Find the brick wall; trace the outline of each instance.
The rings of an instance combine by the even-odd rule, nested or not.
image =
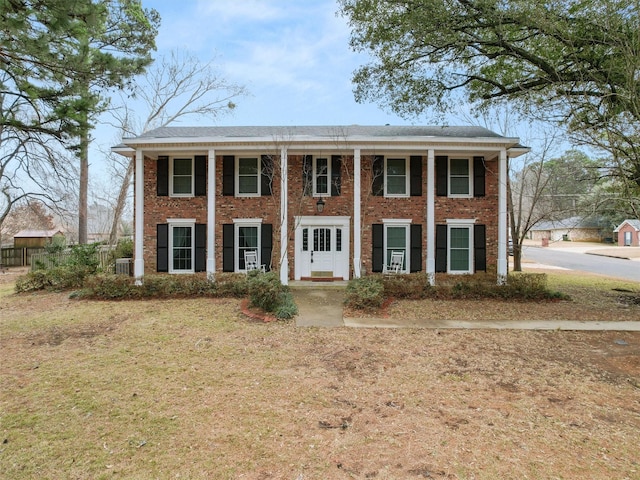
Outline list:
[[[295,248],[294,244],[295,216],[348,216],[352,219],[350,229],[350,260],[353,256],[353,157],[342,157],[341,196],[325,197],[325,208],[322,214],[318,213],[316,207],[317,198],[302,195],[302,155],[290,155],[288,159],[289,180],[288,185],[289,192],[288,209],[289,217],[288,246],[290,279],[294,274]],[[264,223],[273,224],[273,266],[277,268],[280,250],[280,195],[279,158],[274,158],[274,170],[273,191],[271,196],[243,198],[222,195],[222,156],[216,156],[216,242],[215,246],[216,266],[219,272],[222,268],[222,224],[233,223],[233,218],[262,218]],[[426,156],[422,160],[422,195],[403,198],[387,198],[371,195],[371,158],[363,156],[361,164],[362,226],[362,260],[365,271],[371,271],[371,225],[389,218],[409,219],[423,226],[423,235],[426,235],[426,174]],[[207,223],[207,197],[174,198],[169,196],[159,198],[156,193],[157,161],[145,158],[144,184],[145,194],[144,257],[146,274],[156,272],[156,224],[166,223],[168,218],[195,218],[196,223]],[[446,219],[461,218],[475,218],[477,223],[486,224],[487,248],[487,268],[495,271],[497,258],[498,185],[497,178],[498,162],[494,160],[486,162],[486,197],[462,199],[435,196],[435,224],[446,223]],[[426,245],[423,245],[422,266],[426,266]]]

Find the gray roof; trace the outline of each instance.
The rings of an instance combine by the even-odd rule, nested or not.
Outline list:
[[[637,231],[640,231],[640,220],[636,219],[626,219],[619,225],[615,228],[614,232],[618,232],[620,229],[625,223],[630,225],[632,227]]]
[[[485,128],[469,126],[371,126],[350,125],[346,126],[217,126],[195,127],[163,127],[152,130],[140,135],[137,139],[184,138],[195,137],[199,138],[208,137],[229,138],[282,136],[295,137],[324,137],[331,138],[347,136],[366,137],[439,137],[472,138],[505,138]]]
[[[608,222],[604,219],[600,218],[588,217],[575,216],[564,219],[555,221],[540,221],[530,230],[537,231],[561,230],[572,229],[584,229],[589,228],[594,229],[607,228]]]
[[[15,234],[13,238],[50,238],[58,234],[63,234],[62,230],[56,229],[50,230],[22,230]]]

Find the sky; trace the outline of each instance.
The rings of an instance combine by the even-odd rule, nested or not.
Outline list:
[[[203,61],[214,59],[223,77],[230,81],[243,85],[249,90],[250,96],[238,100],[235,113],[219,120],[220,125],[324,125],[408,123],[393,115],[384,112],[375,105],[359,105],[353,99],[351,79],[352,73],[367,58],[351,51],[349,47],[349,29],[345,19],[336,14],[338,7],[335,0],[181,0],[143,0],[144,8],[155,8],[160,14],[162,22],[157,41],[158,53],[178,48],[193,52]]]
[[[386,125],[434,124],[427,118],[404,119],[372,103],[362,104],[355,103],[351,79],[355,69],[371,60],[366,54],[353,52],[349,46],[350,29],[346,19],[337,13],[339,4],[334,0],[142,0],[143,8],[158,10],[162,22],[156,40],[157,47],[156,58],[177,49],[195,55],[204,63],[213,60],[221,77],[231,82],[245,86],[250,95],[236,99],[237,107],[232,113],[215,119],[193,118],[184,119],[173,126],[198,125],[267,125],[271,126],[318,125]],[[104,123],[95,130],[92,150],[104,152],[117,142],[117,129]],[[449,124],[462,125],[469,124],[468,120],[447,118]],[[96,153],[91,164],[100,171],[100,154]]]

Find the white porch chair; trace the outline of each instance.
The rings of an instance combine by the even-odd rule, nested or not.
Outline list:
[[[392,251],[391,253],[389,265],[384,265],[383,273],[387,275],[392,275],[399,274],[403,272],[404,257],[404,251]]]
[[[265,272],[266,270],[265,265],[258,265],[258,258],[257,251],[253,250],[249,251],[250,250],[245,250],[244,254],[245,266],[246,273],[255,270],[259,270]]]

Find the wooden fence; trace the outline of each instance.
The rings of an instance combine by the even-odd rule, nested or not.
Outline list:
[[[19,267],[31,265],[31,255],[43,253],[45,248],[28,248],[2,248],[0,255],[0,264],[4,267]]]
[[[47,269],[68,263],[72,256],[72,252],[69,250],[65,250],[65,251],[53,253],[46,253],[44,252],[32,254],[30,262],[32,272],[33,270]],[[98,262],[100,268],[104,268],[108,266],[110,259],[110,255],[111,248],[107,247],[101,249],[96,252]]]

